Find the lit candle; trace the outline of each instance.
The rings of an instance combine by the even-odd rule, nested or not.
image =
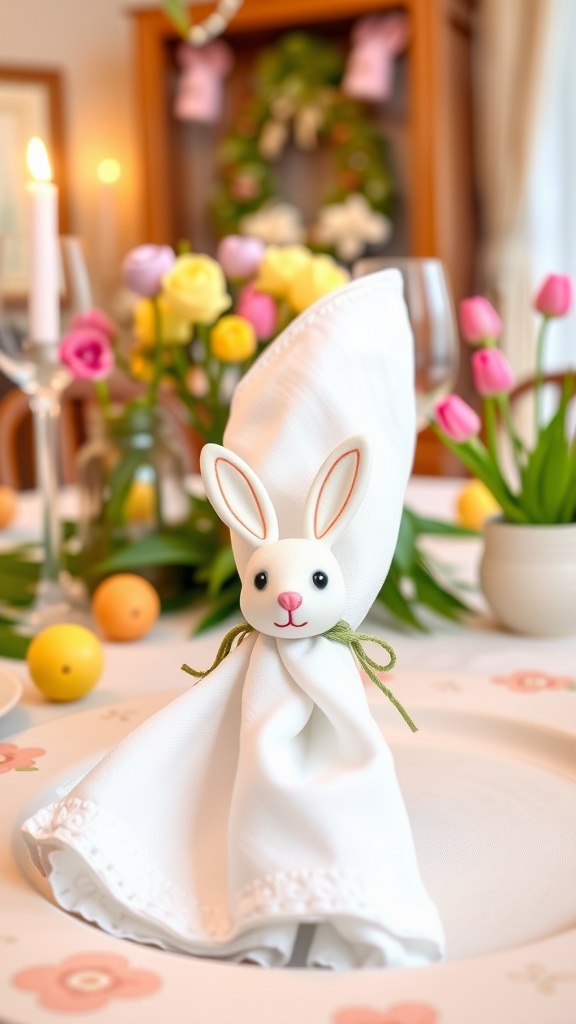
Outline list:
[[[51,180],[52,173],[45,146],[39,138],[33,137],[28,144],[27,159],[28,167],[34,180],[27,183],[29,215],[30,268],[29,311],[29,336],[31,341],[40,344],[52,344],[58,341],[60,333],[58,228],[58,189]]]

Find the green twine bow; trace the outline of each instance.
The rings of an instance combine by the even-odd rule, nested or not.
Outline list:
[[[378,636],[355,632],[345,620],[340,620],[337,624],[321,635],[348,646],[370,679],[385,695],[397,709],[406,723],[414,733],[418,728],[401,704],[375,673],[390,671],[396,662],[396,656],[392,647]],[[182,665],[182,670],[199,679],[203,678],[213,671],[231,651],[236,640],[238,646],[255,628],[244,622],[233,627],[222,640],[213,664],[204,671],[196,670],[185,664]],[[386,650],[391,658],[386,665],[381,665],[371,659],[362,646],[366,642],[374,642]]]

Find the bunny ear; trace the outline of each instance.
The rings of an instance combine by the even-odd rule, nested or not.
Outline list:
[[[331,545],[353,518],[364,496],[369,479],[371,463],[370,449],[366,440],[362,435],[354,435],[338,446],[324,462],[313,483],[307,498],[304,515],[304,537],[323,540]]]
[[[239,536],[255,547],[278,539],[279,532],[276,514],[271,501],[261,481],[245,462],[228,449],[216,444],[206,444],[202,450],[200,460],[201,472],[207,496],[220,518]]]

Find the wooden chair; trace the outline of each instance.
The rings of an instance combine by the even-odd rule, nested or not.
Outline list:
[[[15,387],[0,398],[0,484],[8,485],[18,490],[33,487],[35,483],[32,417],[30,412],[28,396]],[[90,438],[98,433],[97,423],[99,415],[91,386],[76,381],[62,396],[59,430],[60,440],[60,452],[59,479],[62,486],[76,483],[76,461],[79,448]],[[160,398],[169,421],[171,434],[183,453],[186,473],[198,472],[201,439],[186,423],[178,399],[169,392],[162,392]],[[124,400],[136,394],[138,390],[121,385],[121,395],[117,388],[112,388],[112,400]]]

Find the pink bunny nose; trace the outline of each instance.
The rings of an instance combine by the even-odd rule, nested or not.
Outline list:
[[[302,596],[296,592],[284,592],[279,594],[278,598],[278,602],[283,609],[290,611],[292,611],[298,608],[302,603]]]

